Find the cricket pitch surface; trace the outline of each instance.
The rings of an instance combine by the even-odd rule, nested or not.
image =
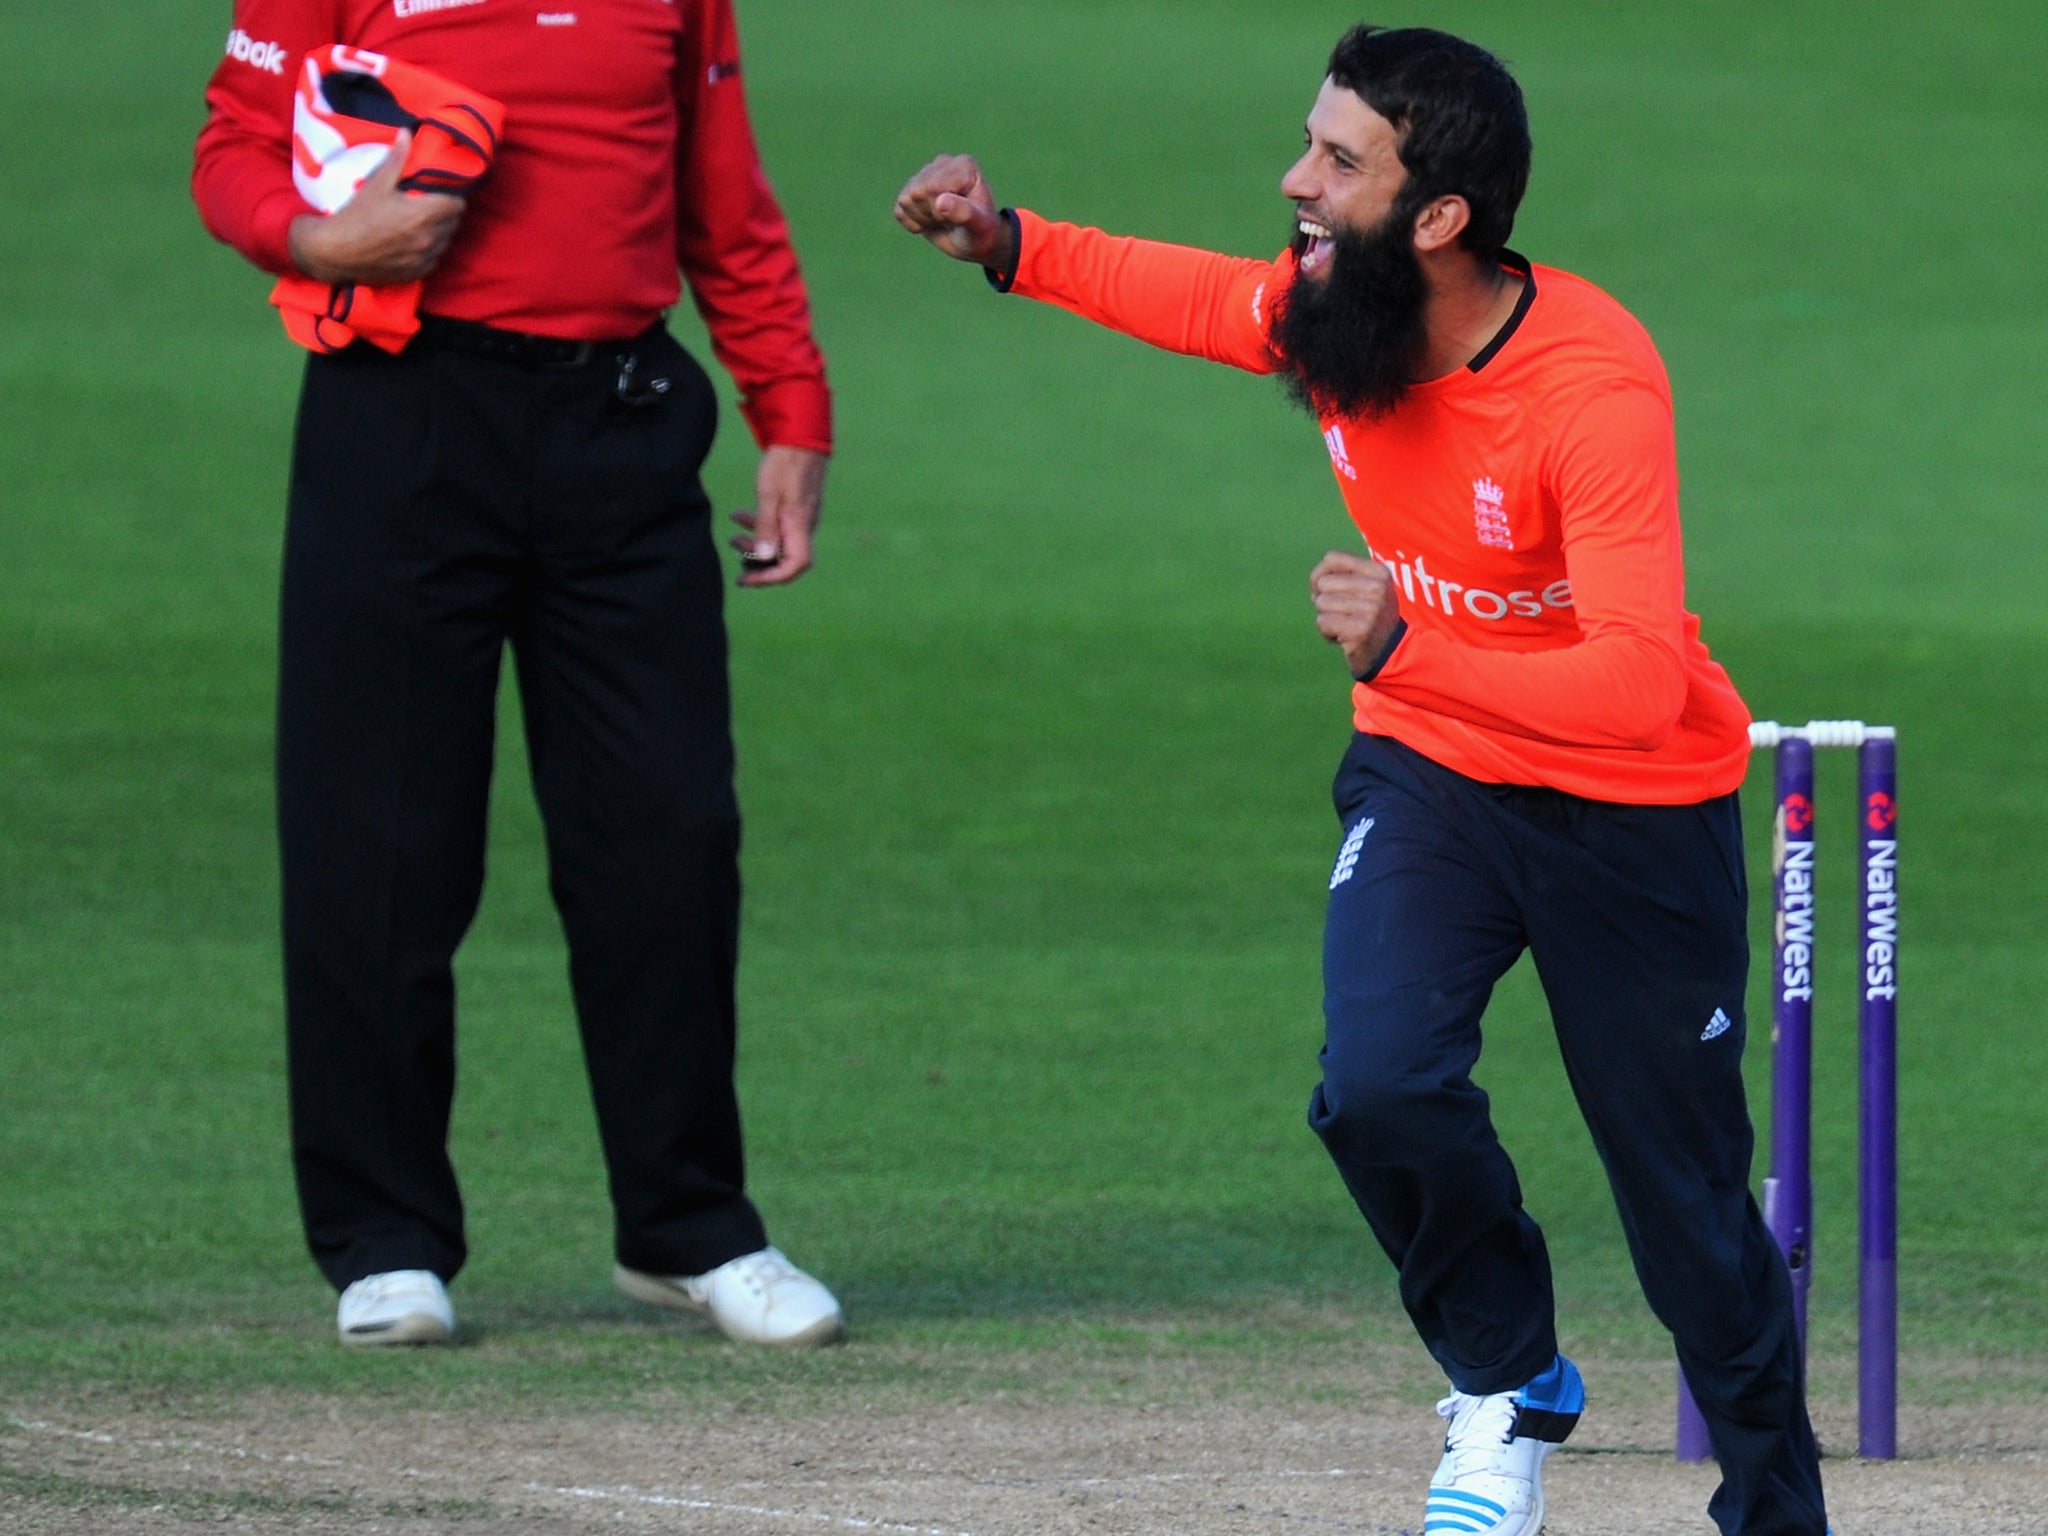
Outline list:
[[[357,1400],[253,1402],[208,1414],[44,1405],[14,1400],[0,1414],[0,1532],[108,1536],[193,1530],[461,1536],[654,1531],[746,1536],[1281,1536],[1315,1532],[1413,1536],[1441,1439],[1428,1404],[1124,1406],[1005,1401],[946,1403],[916,1414],[861,1409],[801,1417],[723,1409],[672,1417],[501,1413],[381,1411]],[[2048,1531],[2048,1419],[2039,1400],[1901,1412],[1899,1461],[1854,1459],[1854,1418],[1818,1416],[1836,1536],[2013,1536]],[[1545,1471],[1549,1536],[1712,1535],[1704,1510],[1716,1472],[1672,1459],[1670,1405],[1644,1401],[1603,1412],[1597,1403]]]

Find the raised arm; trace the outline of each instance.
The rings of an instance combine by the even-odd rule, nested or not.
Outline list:
[[[1293,277],[1291,259],[1269,264],[1179,246],[1110,235],[1099,230],[1048,221],[1025,210],[1003,210],[974,158],[949,154],[933,161],[907,181],[894,206],[896,222],[951,257],[985,267],[998,288],[1048,302],[1163,349],[1264,373],[1278,366],[1266,333],[1271,299]]]

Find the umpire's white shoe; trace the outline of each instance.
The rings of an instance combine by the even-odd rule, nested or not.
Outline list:
[[[338,1334],[343,1345],[437,1344],[451,1342],[456,1332],[454,1312],[444,1285],[437,1275],[427,1270],[400,1270],[371,1275],[350,1285],[341,1294],[338,1311]]]
[[[1439,1415],[1450,1421],[1444,1454],[1429,1488],[1423,1530],[1426,1536],[1537,1536],[1544,1523],[1541,1464],[1574,1427],[1584,1407],[1584,1387],[1575,1365],[1560,1354],[1544,1374],[1516,1391],[1476,1396],[1456,1392],[1436,1404]]]
[[[708,1316],[727,1337],[744,1342],[797,1346],[824,1345],[839,1339],[845,1330],[842,1310],[834,1297],[820,1282],[793,1266],[779,1250],[769,1246],[697,1276],[662,1276],[616,1265],[614,1283],[626,1295],[640,1301]]]

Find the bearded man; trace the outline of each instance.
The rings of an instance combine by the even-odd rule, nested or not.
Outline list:
[[[1727,1536],[1822,1536],[1826,1523],[1788,1273],[1748,1191],[1753,1135],[1742,1082],[1747,898],[1736,792],[1746,772],[1748,712],[1685,608],[1671,390],[1653,342],[1620,304],[1584,280],[1506,249],[1531,155],[1521,91],[1495,57],[1434,30],[1358,26],[1338,43],[1305,128],[1306,150],[1280,182],[1297,215],[1291,247],[1271,263],[1116,237],[1001,207],[973,158],[942,156],[912,177],[894,207],[898,222],[953,257],[985,267],[997,288],[1051,302],[1161,347],[1279,376],[1318,422],[1364,551],[1329,552],[1309,576],[1317,624],[1350,665],[1354,731],[1333,789],[1342,829],[1325,934],[1325,1045],[1308,1118],[1397,1273],[1404,1307],[1448,1379],[1446,1449],[1428,1490],[1425,1531],[1534,1536],[1544,1521],[1540,1466],[1584,1409],[1580,1372],[1559,1352],[1547,1252],[1473,1077],[1490,990],[1526,949],[1534,956],[1570,1081],[1612,1187],[1644,1295],[1671,1333],[1723,1473],[1709,1510]]]

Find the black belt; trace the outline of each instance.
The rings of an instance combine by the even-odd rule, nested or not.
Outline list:
[[[420,316],[419,342],[477,354],[525,367],[543,370],[568,370],[582,367],[601,357],[613,357],[633,349],[643,337],[661,328],[659,320],[637,337],[579,341],[520,332],[454,318],[424,314]]]

